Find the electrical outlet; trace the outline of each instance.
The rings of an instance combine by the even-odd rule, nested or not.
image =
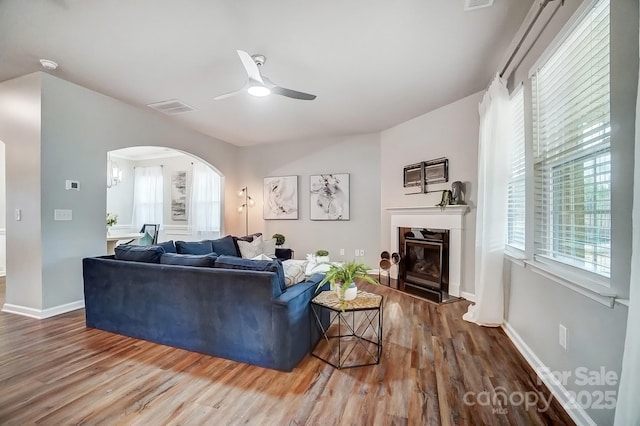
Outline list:
[[[365,255],[365,251],[364,249],[360,249],[359,254],[362,257],[366,256]]]
[[[54,212],[54,220],[57,221],[68,221],[72,220],[72,210],[66,209],[55,209]]]
[[[359,249],[355,249],[355,252],[354,254],[357,258],[359,255]]]
[[[341,256],[344,256],[345,254],[345,250],[344,248],[340,248],[339,252]]]
[[[560,346],[564,348],[566,351],[567,347],[567,329],[564,325],[560,324],[559,325],[559,342]]]
[[[15,221],[21,221],[21,209],[17,208],[16,208],[14,212],[14,215]]]

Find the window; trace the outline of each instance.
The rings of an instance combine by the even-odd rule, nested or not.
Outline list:
[[[511,100],[512,120],[512,137],[510,153],[510,163],[507,199],[507,245],[524,251],[525,247],[525,141],[524,118],[524,99],[522,86],[512,96]]]
[[[193,166],[193,174],[190,209],[190,224],[193,235],[203,238],[217,238],[220,236],[221,214],[221,180],[219,175],[206,165],[201,163],[196,162]]]
[[[611,217],[610,212],[611,188],[610,131],[609,36],[609,0],[600,0],[588,11],[545,63],[533,74],[533,111],[535,195],[535,255],[537,259],[550,259],[607,277],[610,276]]]
[[[135,167],[133,209],[133,225],[139,230],[144,223],[155,224],[163,224],[163,179],[161,166],[153,166],[151,167]]]

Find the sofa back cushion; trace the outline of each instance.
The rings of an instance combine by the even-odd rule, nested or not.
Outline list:
[[[160,263],[161,256],[165,253],[162,247],[153,245],[151,246],[143,246],[124,244],[115,247],[114,251],[116,260],[120,260],[140,262],[151,263]]]
[[[155,245],[160,246],[165,250],[165,253],[177,253],[175,244],[174,244],[173,240],[168,240],[170,241],[160,242]]]
[[[215,251],[212,246],[211,241],[205,240],[206,241],[193,242],[177,241],[175,242],[176,250],[178,254],[202,255],[211,253]]]
[[[224,237],[216,240],[208,240],[212,245],[213,251],[219,255],[234,256],[239,257],[240,255],[236,244],[232,235],[228,235]]]
[[[213,267],[218,254],[213,253],[201,255],[178,254],[174,253],[166,253],[161,256],[160,262],[161,264],[180,265],[184,266],[205,267]]]
[[[214,267],[218,268],[263,271],[275,272],[277,276],[278,281],[281,291],[286,291],[285,279],[283,267],[281,262],[277,260],[259,260],[245,259],[233,256],[228,256],[220,255],[215,261]]]

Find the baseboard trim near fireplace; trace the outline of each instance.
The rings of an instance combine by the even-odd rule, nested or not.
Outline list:
[[[460,292],[460,297],[475,303],[476,301],[476,299],[475,294],[467,292]]]

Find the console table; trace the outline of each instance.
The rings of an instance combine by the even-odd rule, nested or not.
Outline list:
[[[381,295],[374,294],[359,290],[356,299],[346,302],[342,310],[340,300],[334,291],[323,291],[310,302],[315,323],[322,336],[312,351],[312,355],[339,369],[379,364],[382,350],[383,314],[382,316],[383,299]]]

